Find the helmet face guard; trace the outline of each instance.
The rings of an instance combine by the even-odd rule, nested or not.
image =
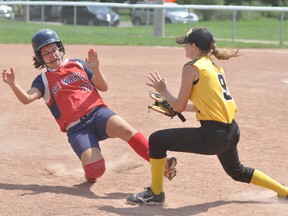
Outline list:
[[[39,64],[43,65],[45,64],[42,59],[40,52],[41,48],[42,48],[47,45],[52,43],[56,43],[59,50],[65,54],[65,49],[62,42],[58,36],[53,30],[49,29],[43,29],[34,34],[34,35],[32,38],[32,45],[36,59],[39,63]]]

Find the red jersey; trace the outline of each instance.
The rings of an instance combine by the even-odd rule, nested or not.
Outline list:
[[[36,77],[31,86],[39,89],[46,104],[50,110],[60,127],[61,131],[66,132],[67,125],[72,122],[79,119],[97,106],[107,106],[102,99],[96,88],[93,85],[90,80],[94,73],[87,67],[84,61],[76,59],[72,60],[67,58],[63,63],[61,67],[55,70],[47,70]]]

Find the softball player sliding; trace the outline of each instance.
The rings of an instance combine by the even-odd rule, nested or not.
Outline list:
[[[201,127],[197,128],[179,128],[160,130],[152,134],[149,138],[149,150],[152,180],[150,186],[146,187],[144,191],[137,194],[128,196],[127,202],[131,204],[162,204],[165,200],[165,194],[163,190],[163,176],[158,174],[163,172],[166,161],[166,151],[171,151],[195,153],[207,155],[216,155],[226,173],[233,179],[237,181],[254,184],[275,191],[279,197],[288,199],[288,188],[272,179],[260,171],[256,169],[243,166],[239,159],[237,148],[240,136],[239,128],[234,118],[237,107],[228,89],[222,67],[216,66],[209,56],[212,55],[219,59],[227,59],[238,56],[238,51],[230,50],[223,52],[217,50],[213,36],[206,28],[193,28],[183,37],[178,37],[175,41],[179,44],[185,44],[186,57],[192,60],[184,65],[182,73],[182,80],[180,90],[177,98],[171,95],[166,86],[166,79],[161,77],[159,73],[152,73],[148,75],[149,83],[146,84],[152,87],[163,96],[174,109],[179,112],[186,111],[195,111],[197,120],[200,121]],[[187,104],[189,99],[194,104]]]
[[[13,68],[9,70],[4,69],[2,75],[3,81],[9,85],[18,99],[24,104],[28,104],[42,97],[59,125],[61,131],[67,132],[68,139],[71,146],[81,161],[87,182],[93,183],[105,173],[105,161],[100,151],[99,141],[109,138],[117,137],[129,143],[136,153],[149,162],[148,145],[146,138],[123,119],[110,110],[100,96],[98,91],[108,91],[108,86],[105,77],[99,67],[99,63],[98,54],[92,48],[88,52],[88,56],[85,61],[78,59],[62,59],[65,53],[65,49],[62,42],[54,31],[49,29],[42,29],[35,34],[32,39],[32,45],[34,52],[34,67],[40,69],[47,68],[35,78],[30,89],[26,92],[20,87],[15,78],[15,74]],[[164,175],[171,180],[176,175],[176,159],[173,157],[167,159],[167,166]]]

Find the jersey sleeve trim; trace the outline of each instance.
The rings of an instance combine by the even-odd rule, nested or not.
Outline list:
[[[47,104],[50,100],[51,95],[50,94],[48,82],[47,78],[44,72],[41,74],[44,85],[44,89],[45,89],[44,93],[43,98]]]
[[[91,69],[86,65],[85,61],[84,61],[80,59],[71,59],[69,60],[76,63],[83,68],[87,75],[89,79],[90,81],[93,75],[93,73]]]
[[[42,73],[40,74],[36,77],[32,83],[31,88],[36,88],[40,91],[42,98],[45,92],[45,88],[42,77]]]

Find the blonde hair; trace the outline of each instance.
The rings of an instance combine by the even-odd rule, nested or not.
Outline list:
[[[222,49],[217,49],[215,43],[214,43],[210,44],[210,46],[211,50],[210,55],[214,55],[217,59],[222,60],[227,60],[231,58],[232,57],[236,57],[240,56],[239,51],[239,49],[228,48]]]

